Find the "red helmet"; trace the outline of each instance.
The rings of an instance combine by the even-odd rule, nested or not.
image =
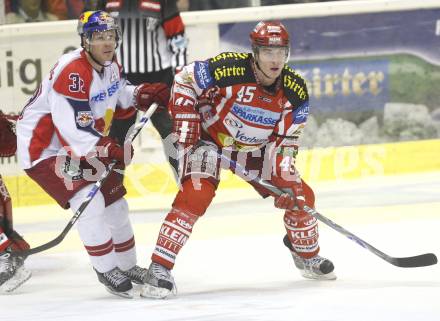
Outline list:
[[[270,21],[266,22],[261,20],[250,34],[252,46],[281,46],[290,47],[289,34],[283,24],[278,21]]]

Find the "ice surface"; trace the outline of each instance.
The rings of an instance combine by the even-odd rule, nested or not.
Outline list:
[[[440,308],[438,302],[440,290],[440,266],[411,269],[405,269],[392,266],[338,233],[321,224],[321,254],[331,259],[336,266],[337,280],[321,282],[302,279],[294,266],[289,253],[282,243],[283,232],[282,212],[273,209],[271,200],[262,200],[255,197],[238,202],[216,202],[196,225],[192,238],[179,255],[174,273],[178,288],[178,295],[166,300],[124,299],[110,295],[97,280],[75,231],[55,250],[30,257],[26,266],[33,271],[33,277],[13,294],[0,296],[1,320],[9,321],[42,320],[100,320],[113,321],[152,320],[196,320],[204,321],[225,320],[376,321],[436,321],[440,320]],[[321,184],[316,186],[317,208],[320,212],[391,256],[408,256],[431,252],[440,254],[440,172],[421,175],[402,176],[391,178],[376,178],[360,181]],[[167,211],[141,212],[132,214],[138,246],[139,263],[144,266],[149,264],[149,258],[162,220]],[[47,224],[24,224],[16,228],[24,231],[34,245],[43,243],[59,233],[67,220],[66,216]]]

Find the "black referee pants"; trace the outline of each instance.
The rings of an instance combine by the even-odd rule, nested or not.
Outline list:
[[[148,73],[130,73],[125,75],[128,81],[134,85],[138,85],[147,82],[151,83],[158,82],[166,83],[170,88],[174,78],[174,74],[171,67],[161,71]],[[151,122],[158,132],[162,139],[164,139],[172,132],[172,122],[167,110],[165,108],[164,110],[156,111],[151,118]],[[112,124],[110,131],[109,136],[117,138],[119,142],[123,142],[130,127],[135,123],[137,114],[128,119],[115,119]],[[171,166],[175,172],[176,178],[178,171],[178,162],[176,158],[175,149],[170,150],[165,150],[165,153]]]

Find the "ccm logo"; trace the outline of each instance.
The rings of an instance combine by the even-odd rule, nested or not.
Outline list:
[[[229,126],[237,128],[243,128],[243,124],[235,120],[228,118],[227,117],[224,121],[227,126]]]

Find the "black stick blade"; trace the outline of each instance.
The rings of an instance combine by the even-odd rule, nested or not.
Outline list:
[[[436,255],[432,253],[426,253],[428,254],[424,254],[416,256],[399,258],[392,258],[388,260],[387,261],[396,266],[406,268],[411,268],[428,266],[437,264],[438,261]]]

